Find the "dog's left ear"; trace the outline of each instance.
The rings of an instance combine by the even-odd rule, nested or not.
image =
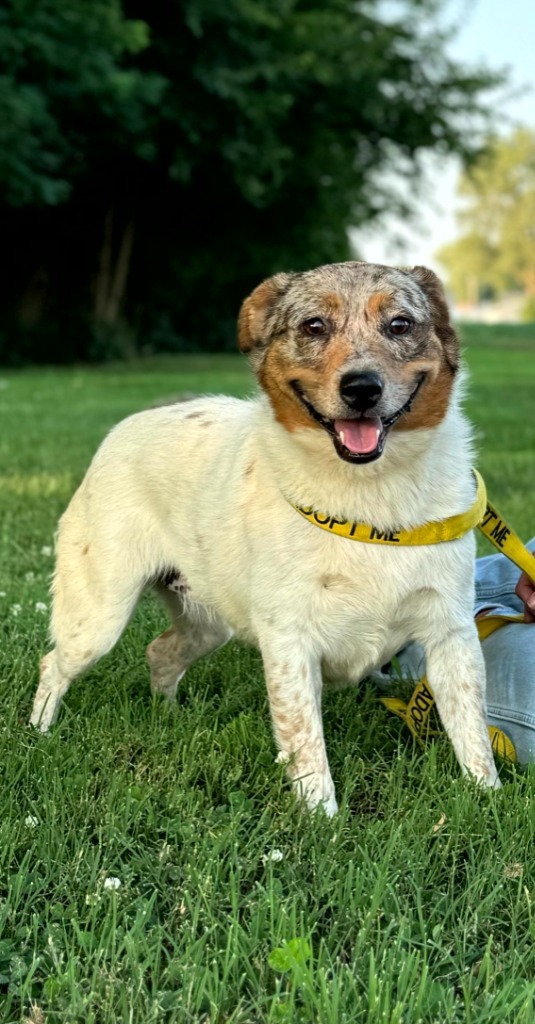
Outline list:
[[[415,266],[409,272],[416,280],[426,295],[430,304],[435,332],[442,343],[446,359],[451,369],[455,372],[459,367],[460,351],[459,339],[456,332],[451,323],[449,311],[444,288],[438,276],[431,269],[421,266]]]
[[[279,273],[263,281],[242,304],[238,320],[238,345],[241,352],[249,354],[256,348],[263,348],[269,343],[269,326],[270,314],[274,309],[278,300],[286,291],[292,275],[284,273]]]

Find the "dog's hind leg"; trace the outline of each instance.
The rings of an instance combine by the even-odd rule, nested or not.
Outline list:
[[[41,660],[40,679],[29,722],[45,734],[57,718],[61,702],[72,681],[114,647],[127,624],[134,609],[144,581],[127,578],[118,564],[116,574],[108,572],[106,584],[91,578],[88,571],[78,573],[57,571],[55,582],[51,633],[56,646]]]
[[[182,595],[173,592],[162,586],[156,586],[156,590],[167,606],[170,613],[172,623],[171,627],[154,640],[147,648],[147,657],[151,670],[151,688],[153,692],[161,694],[171,701],[175,698],[178,685],[190,665],[201,657],[210,653],[222,646],[231,638],[233,631],[219,620],[215,619],[209,613],[197,612],[193,614],[187,612]]]

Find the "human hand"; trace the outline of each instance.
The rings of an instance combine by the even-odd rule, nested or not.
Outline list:
[[[517,595],[524,603],[524,617],[526,622],[535,622],[535,583],[524,571],[518,581],[515,591]]]

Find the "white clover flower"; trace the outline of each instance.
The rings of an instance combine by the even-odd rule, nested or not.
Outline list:
[[[25,826],[32,829],[37,827],[40,824],[38,819],[35,815],[29,814],[25,817]]]
[[[41,613],[46,613],[48,609],[46,603],[39,601],[35,603],[35,611]]]
[[[103,888],[109,890],[118,890],[122,884],[121,880],[118,877],[110,876],[104,879]]]
[[[0,598],[2,598],[7,596],[7,593],[4,591],[0,591]]]
[[[169,856],[172,850],[171,844],[164,842],[160,851],[158,855],[158,860],[162,861],[166,860]]]
[[[21,604],[13,604],[10,609],[11,613],[15,616],[19,615],[22,609],[22,608]]]
[[[48,545],[46,545],[41,548],[41,555],[42,555],[46,557],[50,557],[52,554],[52,547]]]
[[[33,581],[35,578],[35,573],[32,571],[27,571],[25,575],[25,579],[28,583],[29,582]]]
[[[264,864],[270,862],[279,862],[283,860],[284,856],[283,852],[279,849],[274,849],[265,854],[261,857]]]

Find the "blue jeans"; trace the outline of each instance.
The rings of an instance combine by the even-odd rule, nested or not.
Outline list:
[[[502,627],[483,641],[482,647],[486,665],[487,679],[486,705],[488,723],[499,728],[514,742],[519,763],[535,762],[535,624],[513,623]],[[523,604],[514,591],[521,571],[505,556],[497,554],[478,559],[476,569],[476,615],[484,610],[497,614],[523,614]],[[417,644],[412,644],[397,656],[404,674],[418,680],[425,672],[425,660],[423,651]],[[535,545],[533,539],[527,545],[531,551]]]

